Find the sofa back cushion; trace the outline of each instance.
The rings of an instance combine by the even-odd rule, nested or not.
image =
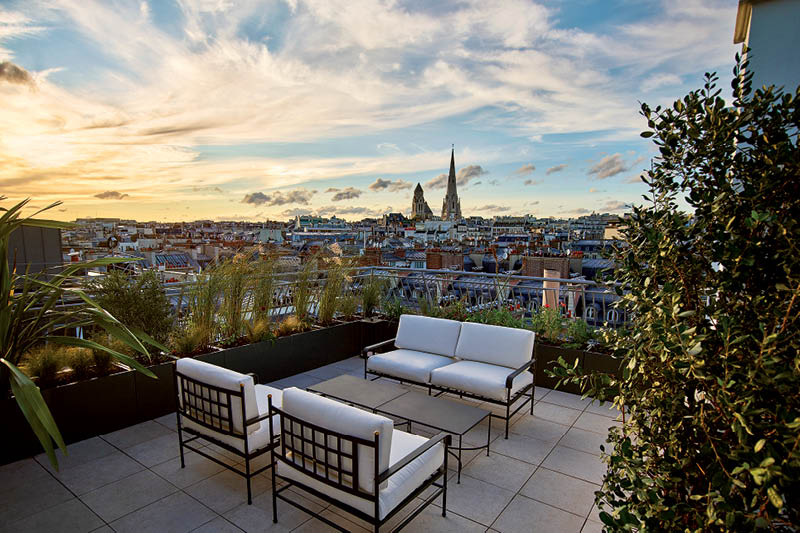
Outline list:
[[[405,349],[453,357],[459,337],[461,322],[451,320],[414,315],[402,315],[400,319],[395,344],[397,348]]]
[[[461,331],[456,349],[455,356],[461,359],[488,363],[517,369],[532,359],[535,334],[530,330],[464,322],[461,327]]]
[[[293,387],[283,390],[282,409],[287,415],[334,432],[367,440],[373,442],[375,433],[379,431],[379,446],[377,451],[361,444],[358,445],[358,487],[367,493],[374,494],[374,463],[376,454],[379,462],[379,472],[385,471],[389,465],[393,426],[393,420],[305,391]],[[302,468],[313,471],[318,475],[325,475],[325,462],[329,467],[328,478],[338,482],[338,477],[333,469],[338,468],[337,454],[326,454],[322,447],[325,442],[323,435],[317,431],[314,437],[311,430],[307,428],[303,432],[306,439],[310,441],[315,440],[319,446],[312,446],[310,442],[302,443],[300,437],[294,437],[292,447],[303,451],[306,461],[296,455],[286,459],[293,461]],[[352,445],[348,442],[339,440],[331,436],[328,440],[328,448],[336,450],[339,445],[344,453],[352,454]],[[343,471],[354,472],[352,461],[339,455]],[[281,439],[288,439],[285,424],[294,423],[286,418],[281,423]],[[352,475],[349,480],[345,475],[341,482],[352,484]],[[292,428],[291,432],[296,435],[300,433],[299,428]]]
[[[204,384],[220,388],[236,393],[240,392],[242,383],[244,387],[244,400],[247,420],[258,416],[258,406],[255,393],[255,386],[253,377],[191,358],[181,358],[176,363],[176,369],[178,373]],[[186,391],[197,395],[187,396],[191,414],[199,419],[203,419],[203,413],[210,413],[226,420],[229,416],[227,405],[216,405],[210,402],[202,401],[200,398],[227,403],[226,395],[201,387],[190,384]],[[242,403],[239,397],[231,396],[231,406],[233,429],[236,433],[243,434],[242,409]],[[252,433],[260,429],[260,422],[247,426],[247,433]],[[183,399],[181,381],[179,376],[178,385],[179,404],[183,407]],[[211,419],[207,419],[205,423],[211,423]]]

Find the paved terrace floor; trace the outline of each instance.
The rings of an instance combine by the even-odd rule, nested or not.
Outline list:
[[[59,454],[61,470],[56,474],[44,454],[0,467],[0,531],[156,531],[160,532],[329,531],[331,527],[280,501],[278,524],[272,524],[270,470],[253,479],[253,505],[247,505],[245,479],[190,451],[186,456],[186,469],[180,469],[174,414],[70,445],[68,458]],[[431,505],[403,531],[595,532],[603,530],[592,499],[605,471],[599,448],[618,413],[571,394],[536,388],[535,417],[526,411],[515,416],[508,441],[503,439],[500,420],[493,420],[491,454],[469,452],[460,485],[449,481],[447,518],[442,518],[439,506]],[[277,387],[304,387],[346,373],[363,376],[363,361],[353,358],[270,384]],[[351,531],[367,531],[366,524],[310,496],[306,504]],[[486,433],[485,425],[465,435],[465,443],[483,444]],[[210,451],[231,464],[239,462],[239,458],[211,445]],[[401,513],[383,529],[387,531],[407,514]]]

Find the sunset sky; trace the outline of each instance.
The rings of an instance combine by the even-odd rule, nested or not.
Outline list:
[[[281,220],[302,212],[357,219],[390,211],[410,212],[412,189],[419,182],[434,213],[440,213],[450,155],[454,143],[462,210],[466,216],[520,214],[573,216],[590,212],[618,212],[647,190],[637,177],[655,154],[652,143],[638,136],[646,125],[638,113],[640,103],[665,104],[702,85],[703,72],[717,70],[726,89],[737,47],[732,44],[736,0],[592,1],[461,0],[455,1],[285,0],[281,1],[181,0],[92,1],[88,0],[0,0],[0,192],[10,198],[3,205],[29,196],[36,207],[59,199],[65,204],[50,214],[55,219],[102,216],[155,220]]]

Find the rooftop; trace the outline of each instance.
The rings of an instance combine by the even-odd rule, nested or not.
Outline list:
[[[332,529],[316,519],[279,501],[279,524],[272,524],[270,469],[253,479],[254,503],[248,506],[244,478],[190,451],[186,454],[186,469],[180,468],[175,416],[171,414],[68,446],[68,457],[59,454],[60,472],[55,472],[44,454],[0,467],[0,520],[4,531],[273,531],[328,531]],[[609,426],[615,425],[618,412],[568,393],[536,387],[534,417],[524,409],[513,418],[508,441],[501,433],[502,420],[493,419],[491,451],[488,457],[481,451],[466,452],[461,484],[456,484],[452,469],[448,495],[448,516],[442,518],[435,502],[407,526],[404,531],[528,531],[545,523],[547,531],[570,532],[591,532],[603,530],[593,500],[606,468],[599,456]],[[344,373],[363,377],[363,361],[355,357],[271,383],[275,388],[306,387]],[[306,504],[352,532],[368,531],[368,525],[309,495]],[[240,458],[210,444],[209,452],[234,465]],[[466,434],[464,442],[484,443],[485,425]],[[497,411],[497,406],[450,397]],[[402,512],[391,521],[398,524],[407,515]]]

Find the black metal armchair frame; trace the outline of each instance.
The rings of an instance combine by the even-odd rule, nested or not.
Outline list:
[[[461,398],[475,399],[505,407],[505,416],[492,412],[491,416],[505,420],[505,439],[508,439],[510,419],[529,403],[531,416],[534,412],[535,377],[531,384],[525,386],[512,395],[511,392],[514,379],[523,372],[530,368],[534,377],[536,372],[535,347],[530,360],[520,367],[512,371],[506,378],[506,400],[499,400],[485,397],[457,389],[425,383],[398,377],[388,374],[373,371],[368,369],[367,365],[369,357],[375,354],[375,350],[385,347],[395,342],[396,338],[392,338],[366,347],[362,351],[361,356],[364,360],[364,378],[368,380],[368,375],[376,376],[373,380],[381,378],[389,379],[403,383],[409,383],[427,388],[430,395],[434,390],[438,392],[437,396],[446,393],[457,395]],[[511,411],[512,406],[519,400],[525,399]]]
[[[281,500],[311,515],[335,529],[344,532],[349,531],[321,515],[310,510],[283,494],[288,489],[295,486],[335,506],[372,525],[377,533],[378,529],[432,485],[437,489],[393,530],[398,531],[408,524],[440,495],[442,496],[442,516],[446,516],[447,476],[447,459],[451,436],[445,433],[438,434],[383,472],[379,468],[378,454],[380,438],[379,432],[375,432],[373,441],[344,434],[315,425],[288,414],[272,405],[271,394],[268,398],[269,414],[279,416],[281,427],[280,445],[271,449],[273,466],[279,461],[326,485],[371,502],[374,507],[373,514],[369,514],[336,499],[325,493],[277,473],[277,468],[272,469],[273,522],[277,523],[277,499]],[[445,444],[443,465],[431,476],[381,519],[379,504],[380,485],[441,441]],[[373,493],[359,488],[359,453],[372,453],[374,458]],[[277,488],[277,477],[286,482],[282,487]],[[270,416],[270,430],[273,431],[273,418]],[[300,464],[296,463],[295,458],[300,458]],[[336,446],[329,445],[332,440]],[[293,458],[288,461],[287,454]],[[359,445],[368,449],[359,449]]]
[[[207,384],[180,373],[173,363],[173,372],[175,388],[177,428],[178,433],[181,468],[185,468],[184,447],[244,477],[247,485],[248,504],[252,504],[251,479],[272,466],[272,462],[258,469],[251,469],[251,461],[267,453],[276,446],[278,439],[272,436],[271,444],[251,453],[249,446],[247,427],[263,421],[267,418],[267,414],[247,420],[244,385],[240,385],[240,389],[236,391]],[[198,440],[207,441],[244,459],[244,471],[227,463],[195,446],[191,443]],[[216,433],[243,440],[243,451],[221,440],[187,427],[183,427],[182,416]],[[243,433],[234,430],[233,406],[235,402],[241,402],[242,423]],[[184,432],[192,436],[188,439],[184,439]]]

